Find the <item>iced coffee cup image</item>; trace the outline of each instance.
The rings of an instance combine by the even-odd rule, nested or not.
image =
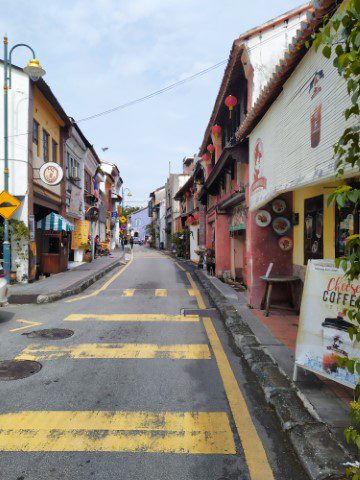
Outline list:
[[[340,367],[339,364],[339,358],[344,357],[352,357],[355,342],[350,339],[348,332],[348,329],[353,325],[351,323],[343,319],[341,315],[339,315],[335,318],[326,318],[322,324],[323,330],[322,329],[323,343],[323,354],[322,365],[324,370],[328,373],[336,373]]]

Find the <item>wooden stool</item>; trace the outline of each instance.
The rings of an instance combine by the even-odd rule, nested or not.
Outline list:
[[[297,312],[299,310],[296,306],[296,299],[294,287],[294,282],[297,282],[300,278],[296,276],[276,275],[271,276],[261,276],[260,278],[266,282],[266,286],[263,298],[261,304],[261,309],[265,309],[264,316],[269,316],[269,312],[271,305],[271,300],[272,290],[273,284],[286,284],[290,289],[293,310],[294,308]]]

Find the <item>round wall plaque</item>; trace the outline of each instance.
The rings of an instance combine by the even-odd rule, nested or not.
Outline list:
[[[54,186],[59,184],[63,178],[64,173],[62,167],[58,164],[54,162],[45,162],[40,168],[39,175],[40,173],[40,178],[46,185]]]

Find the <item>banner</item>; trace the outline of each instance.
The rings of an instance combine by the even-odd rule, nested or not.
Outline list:
[[[90,227],[90,221],[86,220],[76,220],[75,225],[75,231],[72,232],[71,244],[72,250],[79,249],[84,249],[88,247],[88,239]]]
[[[352,325],[342,311],[346,308],[353,308],[360,292],[360,284],[358,280],[354,280],[350,284],[344,276],[343,270],[336,268],[333,260],[310,260],[308,263],[302,299],[299,326],[296,345],[295,364],[295,374],[298,366],[355,389],[359,377],[356,373],[352,374],[344,367],[340,367],[338,361],[340,357],[359,358],[360,344],[351,340],[348,334],[348,328]]]

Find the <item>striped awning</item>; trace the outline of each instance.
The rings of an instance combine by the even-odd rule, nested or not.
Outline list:
[[[44,218],[37,222],[37,228],[43,230],[66,231],[71,231],[75,230],[75,226],[60,215],[53,212]]]

